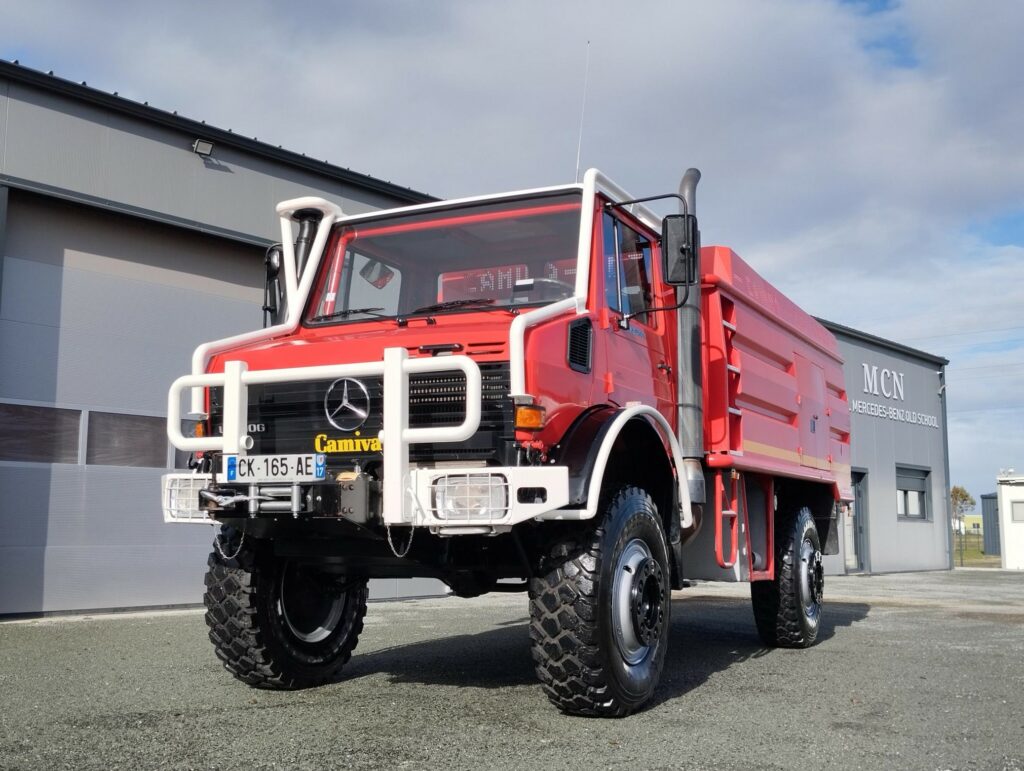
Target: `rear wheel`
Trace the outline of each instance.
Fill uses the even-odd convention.
[[[542,567],[541,575],[530,581],[531,631],[532,651],[538,676],[551,702],[565,712],[584,715],[624,716],[642,707],[651,697],[661,676],[667,645],[671,599],[667,544],[657,509],[650,496],[638,487],[622,488],[605,507],[605,514],[599,527],[559,541]]]
[[[819,538],[810,509],[803,507],[791,517],[780,520],[778,536],[780,541],[776,556],[774,580],[751,582],[751,592],[754,616],[759,634],[766,644],[775,647],[803,648],[814,644],[818,634],[823,604],[824,576]]]
[[[333,680],[350,658],[363,626],[367,595],[367,579],[346,580],[295,561],[280,558],[252,543],[241,544],[238,532],[225,527],[220,546],[210,553],[204,598],[209,636],[226,669],[239,679],[253,686],[275,689],[294,689],[319,685]]]

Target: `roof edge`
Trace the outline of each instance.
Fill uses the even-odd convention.
[[[852,338],[884,347],[894,351],[910,355],[943,367],[951,363],[946,358],[917,349],[834,322],[818,317],[814,318],[832,333],[838,333]]]
[[[5,78],[40,89],[70,97],[167,127],[190,133],[257,155],[326,176],[404,201],[415,203],[425,203],[440,200],[431,195],[309,157],[303,154],[282,148],[192,119],[85,85],[21,65],[16,61],[0,60],[0,78]]]

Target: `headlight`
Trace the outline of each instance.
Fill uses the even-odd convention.
[[[503,519],[507,513],[508,503],[508,480],[501,474],[461,474],[441,477],[433,482],[433,507],[435,516],[439,519],[450,520],[494,521]]]

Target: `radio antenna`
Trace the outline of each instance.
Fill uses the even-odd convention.
[[[583,89],[580,121],[579,126],[575,181],[579,183],[579,173],[585,111],[589,77],[590,55],[590,42],[588,39],[586,50],[586,56],[585,75]]]

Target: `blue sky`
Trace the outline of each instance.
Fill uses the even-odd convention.
[[[1008,246],[1024,244],[1024,208],[1019,208],[974,224],[970,228],[969,232],[986,242],[995,246]]]
[[[560,183],[574,178],[587,40],[591,63],[582,146],[582,165],[599,167],[639,196],[674,190],[686,166],[703,170],[699,204],[705,241],[729,244],[807,311],[947,357],[951,476],[976,496],[991,491],[1000,468],[1024,469],[1024,157],[1024,81],[1019,54],[1024,3],[940,0],[727,0],[699,3],[522,0],[518,2],[310,2],[299,13],[274,2],[79,3],[68,0],[0,1],[0,57],[75,80],[430,193],[445,197]]]

